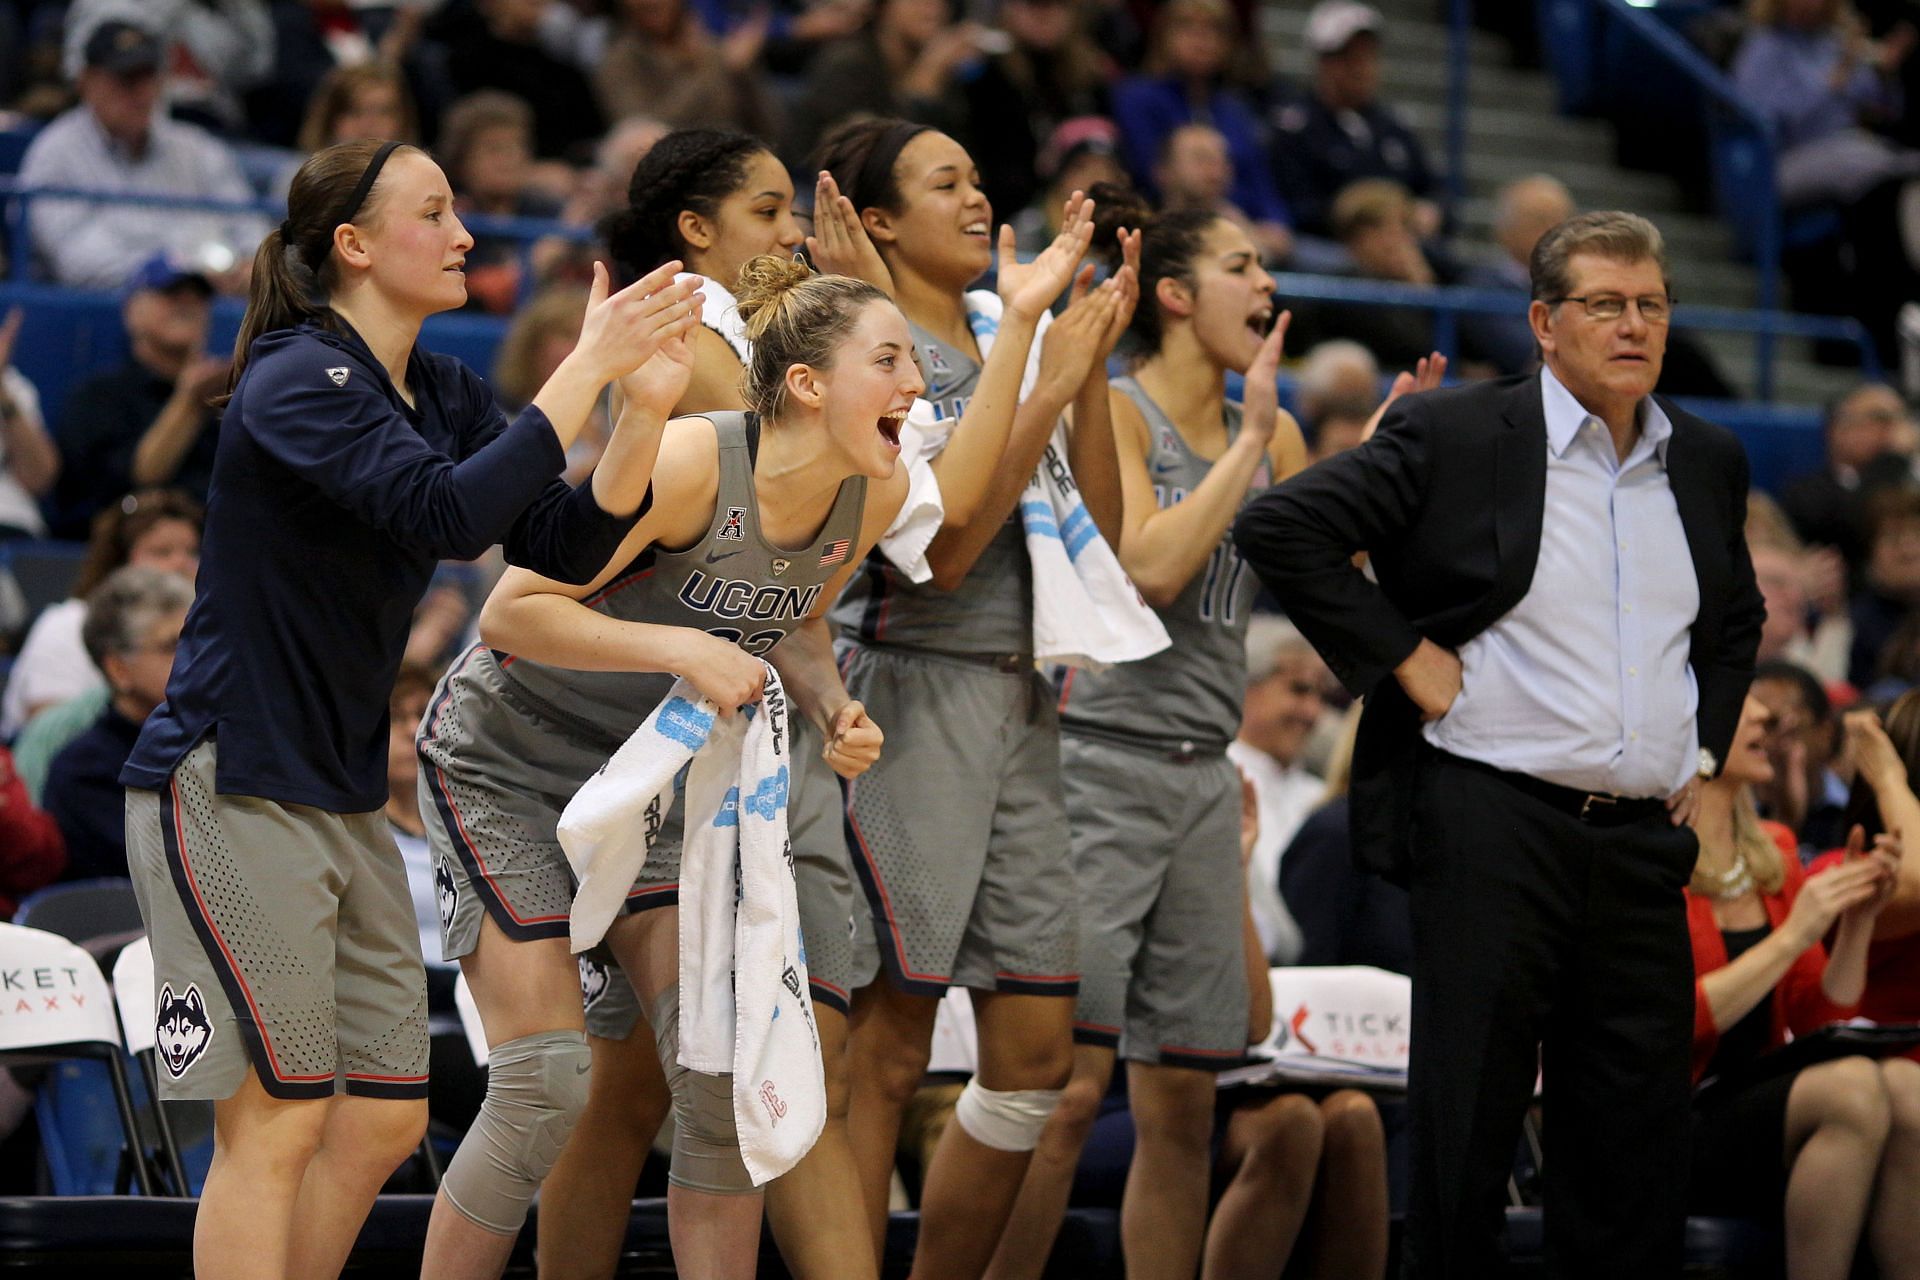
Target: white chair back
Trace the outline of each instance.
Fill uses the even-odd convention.
[[[1328,966],[1324,967],[1279,967],[1269,971],[1273,1000],[1273,1032],[1262,1048],[1278,1060],[1329,1059],[1393,1071],[1405,1071],[1409,1061],[1411,981],[1407,976],[1367,966]]]
[[[112,978],[114,995],[125,1045],[129,1052],[135,1054],[154,1049],[156,1043],[154,967],[150,940],[143,936],[122,949],[114,965]]]
[[[78,945],[53,933],[0,923],[0,1051],[84,1043],[121,1044],[120,1030],[115,1018],[112,993],[94,958]]]
[[[484,1068],[489,1062],[489,1046],[480,1014],[464,972],[456,977],[454,992],[455,1005],[472,1054],[476,1063]]]

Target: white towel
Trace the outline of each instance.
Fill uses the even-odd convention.
[[[559,839],[579,882],[571,919],[572,946],[579,951],[596,944],[617,914],[645,859],[650,838],[671,798],[673,777],[688,760],[679,907],[680,1063],[692,1071],[730,1075],[741,1156],[756,1186],[787,1171],[811,1148],[825,1123],[825,1084],[809,989],[787,831],[789,711],[778,677],[769,667],[762,702],[725,721],[684,679],[569,804],[559,824]]]
[[[932,577],[926,553],[944,518],[944,508],[937,482],[920,447],[906,445],[904,432],[900,465],[908,468],[909,491],[900,511],[880,542],[880,550],[913,582],[926,582]],[[752,347],[732,293],[717,281],[692,273],[681,273],[675,280],[693,280],[702,287],[702,323],[728,342],[744,366],[750,364]],[[916,410],[926,402],[916,401]]]
[[[1114,663],[1136,660],[1166,648],[1170,642],[1163,623],[1137,592],[1080,499],[1069,468],[1065,422],[1060,423],[1018,506],[1033,570],[1035,661],[1098,669]],[[945,447],[956,420],[938,421],[917,402],[903,435],[903,455],[924,466]],[[983,360],[991,350],[1003,311],[1002,301],[992,291],[978,290],[967,293],[968,318]],[[1019,394],[1024,402],[1037,383],[1042,341],[1052,316],[1043,315],[1028,355]]]

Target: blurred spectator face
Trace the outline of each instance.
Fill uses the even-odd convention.
[[[1920,602],[1920,517],[1902,515],[1884,519],[1874,536],[1869,555],[1869,575],[1878,589],[1891,597]]]
[[[1835,737],[1831,724],[1816,720],[1799,686],[1793,680],[1762,678],[1753,683],[1748,697],[1763,704],[1771,714],[1768,743],[1777,770],[1789,762],[1790,747],[1799,746],[1804,756],[1804,764],[1810,774],[1816,775],[1827,768],[1832,759]]]
[[[336,144],[366,138],[392,139],[401,137],[406,130],[406,119],[399,89],[395,85],[378,82],[363,82],[354,89],[345,107],[334,120],[329,141]]]
[[[1881,384],[1869,384],[1850,393],[1837,406],[1828,425],[1828,455],[1834,465],[1857,470],[1884,454],[1895,450],[1912,429],[1904,403],[1893,389]]]
[[[1245,698],[1241,739],[1287,766],[1300,761],[1308,739],[1325,709],[1322,685],[1324,666],[1311,650],[1292,649],[1284,652],[1269,675],[1250,684]]]
[[[1155,174],[1166,207],[1215,207],[1225,200],[1233,182],[1233,167],[1227,143],[1218,130],[1209,125],[1191,124],[1179,127],[1169,136],[1164,148],[1164,156]]]
[[[683,11],[681,0],[622,0],[621,7],[631,25],[642,34],[657,40],[670,40],[678,33]]]
[[[1415,283],[1430,283],[1431,275],[1411,225],[1411,206],[1405,206],[1394,215],[1374,223],[1358,226],[1351,230],[1343,242],[1361,274],[1370,278]]]
[[[1556,377],[1585,405],[1618,399],[1640,400],[1651,394],[1659,379],[1667,334],[1667,323],[1649,324],[1631,302],[1613,320],[1595,320],[1582,304],[1568,300],[1551,306],[1536,300],[1530,310],[1535,336]],[[1632,298],[1667,296],[1667,285],[1659,264],[1651,259],[1623,262],[1585,252],[1572,254],[1568,262],[1568,296]]]
[[[137,538],[129,549],[127,564],[173,573],[190,582],[195,578],[199,561],[200,531],[192,522],[179,519],[163,519],[157,521]]]
[[[1321,55],[1317,61],[1315,83],[1317,94],[1326,105],[1336,110],[1358,110],[1373,104],[1378,94],[1381,71],[1380,41],[1376,35],[1363,32],[1352,37],[1342,49]]]
[[[479,0],[480,11],[490,30],[499,38],[510,40],[531,40],[535,35],[540,19],[551,0]]]
[[[430,699],[430,692],[419,687],[396,692],[390,706],[390,727],[388,771],[389,795],[410,796],[414,794],[418,776],[418,757],[414,738]]]
[[[1064,46],[1074,34],[1078,17],[1077,0],[1005,0],[999,14],[1001,25],[1018,44],[1029,49],[1051,51]]]
[[[1194,336],[1210,360],[1222,369],[1243,370],[1252,362],[1270,326],[1274,310],[1274,280],[1260,264],[1257,250],[1241,226],[1225,219],[1215,220],[1192,264],[1193,284],[1191,318]]]
[[[1785,656],[1786,649],[1805,629],[1808,605],[1801,579],[1800,558],[1784,548],[1763,545],[1752,548],[1751,556],[1756,578],[1766,609],[1757,661],[1768,661]]]
[[[950,16],[947,0],[885,0],[878,12],[877,25],[881,33],[901,40],[915,48],[925,45],[948,24]]]
[[[138,145],[144,142],[160,100],[162,84],[158,71],[135,71],[117,74],[100,68],[88,68],[80,74],[78,84],[81,100],[109,136],[124,144]]]
[[[1186,80],[1212,80],[1224,72],[1231,50],[1232,31],[1225,11],[1209,5],[1182,4],[1169,10],[1163,20],[1166,24],[1162,40],[1162,57],[1170,74]]]
[[[957,141],[939,132],[926,132],[912,139],[902,150],[894,168],[903,206],[898,211],[864,210],[869,231],[885,253],[927,279],[961,289],[984,273],[993,263],[992,206],[979,184],[979,173],[967,151]]]
[[[1776,775],[1768,747],[1773,734],[1776,716],[1768,705],[1751,694],[1744,701],[1741,715],[1723,767],[1723,776],[1729,781],[1741,785],[1763,786],[1773,781]]]
[[[1841,6],[1840,0],[1780,0],[1777,10],[1778,25],[1792,29],[1811,31],[1823,29],[1836,23]]]
[[[738,278],[740,268],[753,257],[770,253],[789,254],[802,242],[803,234],[793,214],[793,186],[785,166],[770,152],[761,151],[747,163],[745,184],[721,201],[712,220],[699,219],[699,229],[709,239],[706,247],[697,249],[702,273],[729,284]],[[688,214],[682,213],[683,234]]]
[[[1087,150],[1068,161],[1054,181],[1051,189],[1054,194],[1056,206],[1062,203],[1076,190],[1087,191],[1100,182],[1119,184],[1126,182],[1125,171],[1111,151]]]
[[[183,284],[167,290],[141,289],[129,296],[123,306],[123,319],[136,361],[160,377],[176,377],[188,361],[205,347],[211,316],[211,298],[203,289]]]
[[[143,721],[166,697],[166,687],[186,613],[181,610],[167,612],[153,619],[130,651],[105,655],[104,669],[114,696],[114,706],[130,720]]]
[[[1370,414],[1355,414],[1336,412],[1325,415],[1316,426],[1310,460],[1317,461],[1336,455],[1360,444]]]
[[[1498,199],[1496,238],[1505,252],[1524,267],[1529,261],[1533,248],[1545,232],[1574,214],[1575,206],[1565,186],[1551,177],[1541,175],[1515,181],[1502,190]]]
[[[524,130],[512,125],[500,124],[475,131],[462,159],[462,195],[482,205],[517,200],[527,184],[532,163],[531,141]]]

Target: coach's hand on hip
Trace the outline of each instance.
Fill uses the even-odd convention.
[[[1394,669],[1394,674],[1408,697],[1420,711],[1423,722],[1432,722],[1445,716],[1462,689],[1462,663],[1454,652],[1423,638],[1410,656]]]

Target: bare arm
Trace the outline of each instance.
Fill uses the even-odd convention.
[[[1252,913],[1250,895],[1246,891],[1246,874],[1259,833],[1257,794],[1250,779],[1243,773],[1239,775],[1241,806],[1240,838],[1243,897],[1242,927],[1244,960],[1249,998],[1248,1045],[1262,1043],[1272,1032],[1273,1004],[1267,957]]]
[[[1725,1032],[1772,993],[1802,954],[1818,942],[1841,914],[1870,900],[1884,871],[1870,859],[1840,865],[1807,879],[1782,925],[1732,962],[1702,977],[1699,983],[1716,1031]],[[1823,986],[1834,1003],[1851,1003],[1859,997],[1856,989],[1850,1000],[1841,997],[1823,980]],[[1846,987],[1851,977],[1844,971],[1835,978],[1837,986]],[[1860,959],[1859,981],[1864,982],[1864,954]]]
[[[0,440],[4,440],[4,449],[7,465],[21,485],[33,497],[41,497],[51,488],[60,471],[61,462],[57,448],[37,415],[15,401],[0,383]]]
[[[1068,442],[1068,467],[1100,535],[1117,552],[1123,519],[1124,497],[1116,452],[1106,375],[1107,362],[1132,320],[1138,301],[1138,268],[1141,233],[1123,229],[1118,233],[1124,262],[1113,278],[1116,300],[1098,352],[1074,398],[1069,419]],[[1082,293],[1091,276],[1091,268],[1084,270],[1076,293]]]
[[[1920,798],[1916,798],[1905,765],[1873,711],[1850,711],[1843,720],[1848,749],[1858,771],[1873,791],[1884,829],[1891,833],[1920,830]],[[1883,939],[1906,937],[1920,931],[1920,859],[1910,861],[1902,857],[1892,895],[1875,921],[1875,937]]]
[[[229,364],[226,358],[200,355],[192,359],[181,373],[168,400],[137,443],[131,465],[131,481],[137,488],[170,484],[212,416],[208,401],[226,382]]]

